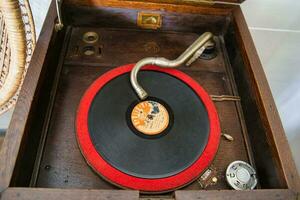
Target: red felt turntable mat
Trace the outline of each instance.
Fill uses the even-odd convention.
[[[139,102],[129,82],[129,75],[134,64],[116,68],[102,75],[90,86],[83,96],[78,109],[76,122],[77,138],[80,149],[88,164],[99,174],[108,181],[121,187],[139,190],[143,192],[163,192],[173,190],[186,185],[197,178],[209,165],[217,152],[220,136],[220,128],[218,116],[214,105],[209,96],[199,84],[186,74],[176,69],[165,69],[154,66],[145,66],[138,76],[141,83],[150,94],[150,100],[157,101],[167,108],[170,116],[170,122],[168,127],[160,137],[147,138],[131,127],[128,112]]]

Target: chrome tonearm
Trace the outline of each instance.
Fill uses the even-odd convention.
[[[213,34],[209,32],[205,32],[176,59],[174,60],[169,60],[165,58],[161,57],[151,57],[145,58],[139,61],[133,68],[130,75],[130,81],[133,88],[140,99],[143,100],[147,98],[148,94],[142,87],[138,82],[137,77],[137,75],[141,68],[146,65],[154,65],[165,68],[174,68],[179,66],[187,62],[189,64],[190,64],[198,58],[206,48],[206,45],[211,44],[210,40],[212,39],[213,35]]]

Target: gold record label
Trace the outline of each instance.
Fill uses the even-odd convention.
[[[161,104],[157,102],[153,101],[143,101],[139,103],[133,108],[133,109],[131,113],[131,120],[134,127],[139,131],[144,134],[149,135],[154,135],[159,134],[165,130],[168,126],[169,122],[169,115],[167,109]]]

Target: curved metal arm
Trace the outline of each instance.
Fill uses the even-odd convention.
[[[137,79],[137,75],[139,71],[143,66],[148,65],[154,65],[159,66],[165,68],[174,68],[179,66],[188,61],[199,49],[204,48],[203,51],[205,48],[205,44],[213,37],[212,33],[208,32],[205,32],[190,46],[176,59],[174,60],[169,60],[163,57],[159,58],[151,57],[145,58],[139,61],[134,67],[131,72],[130,77],[130,81],[133,88],[141,100],[146,99],[148,95],[147,93],[138,82]]]

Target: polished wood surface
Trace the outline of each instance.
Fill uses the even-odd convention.
[[[290,190],[277,190],[271,189],[273,190],[267,190],[245,191],[233,191],[223,190],[217,192],[211,191],[197,192],[199,191],[176,191],[175,194],[175,198],[176,200],[197,199],[208,200],[212,199],[217,200],[229,200],[234,199],[251,200],[255,199],[256,200],[264,200],[268,199],[277,200],[296,199],[298,195],[294,192]]]
[[[213,199],[216,200],[230,200],[234,199],[239,200],[241,199],[246,200],[253,200],[251,199],[262,200],[268,199],[277,200],[288,200],[297,199],[297,193],[290,190],[280,190],[276,189],[270,190],[243,191],[225,190],[221,190],[217,192],[213,191],[176,191],[174,196],[166,198],[159,196],[158,198],[141,196],[139,195],[138,191],[114,190],[97,190],[75,189],[57,189],[35,188],[9,188],[2,193],[1,200],[8,200],[12,199],[17,200],[29,200],[34,199],[55,200],[59,199],[74,200],[88,199],[105,200],[120,200],[118,199],[127,200],[157,200],[155,199],[164,200],[189,200],[196,199],[209,200]]]
[[[91,199],[100,200],[139,200],[139,195],[138,191],[132,191],[118,190],[120,191],[112,190],[91,190],[69,189],[55,189],[33,188],[8,188],[1,196],[0,200],[30,200],[34,199],[53,200],[63,199],[68,200],[68,199],[77,200],[87,200]]]
[[[128,29],[141,29],[137,24],[138,18],[138,13],[145,13],[158,15],[162,18],[162,22],[161,27],[159,27],[157,31],[168,31],[189,32],[193,32],[197,33],[205,31],[210,31],[217,35],[222,34],[228,23],[229,16],[219,15],[208,15],[204,13],[188,13],[168,12],[164,10],[160,10],[130,9],[121,8],[101,7],[79,7],[72,5],[68,5],[65,9],[66,16],[65,19],[68,23],[76,27],[84,26],[85,27],[119,28]]]
[[[289,148],[268,84],[257,55],[249,32],[239,6],[201,5],[181,5],[168,2],[159,3],[154,1],[147,3],[140,1],[74,1],[67,0],[64,8],[72,8],[63,13],[82,11],[75,17],[66,16],[66,28],[58,33],[53,30],[56,17],[54,1],[52,3],[42,31],[14,113],[0,155],[0,185],[1,199],[31,199],[35,198],[54,199],[61,197],[65,199],[94,198],[104,199],[117,197],[121,199],[135,198],[166,199],[248,199],[252,196],[256,199],[296,199],[299,192],[299,178]],[[218,170],[218,184],[209,187],[207,191],[201,190],[196,182],[183,189],[164,195],[141,195],[136,191],[130,194],[105,182],[86,165],[76,145],[74,131],[74,117],[79,99],[86,87],[99,75],[113,67],[130,62],[135,62],[142,57],[150,55],[162,55],[172,59],[205,29],[211,29],[215,33],[220,53],[216,59],[211,61],[198,60],[191,68],[179,68],[194,78],[208,90],[210,94],[232,94],[241,96],[241,102],[220,102],[216,103],[221,120],[222,130],[233,135],[238,143],[231,144],[222,138],[220,149],[213,164]],[[257,190],[245,192],[229,190],[224,180],[224,171],[231,158],[245,160],[257,167],[260,183]],[[80,50],[83,44],[78,42],[79,36],[71,37],[73,33],[87,30],[88,27],[100,31],[106,41],[105,45],[97,43],[101,49],[101,58],[88,58],[79,53],[77,58],[72,53],[77,44]],[[136,30],[135,13],[145,10],[162,13],[169,22],[153,35],[153,41],[149,41],[151,31]],[[112,52],[111,47],[119,47],[125,40],[129,49],[137,49],[127,56],[121,55],[125,48],[121,47]],[[153,42],[165,48],[156,53],[156,48],[135,48],[140,45],[144,47],[143,43]],[[186,16],[186,24],[176,22],[176,17]],[[140,38],[134,46],[128,43],[135,37]],[[109,61],[113,53],[121,58]],[[96,14],[97,8],[103,14]],[[33,188],[29,187],[50,187],[54,188]],[[112,189],[104,192],[98,189]],[[110,18],[115,23],[108,23]],[[97,24],[97,16],[101,18]],[[118,12],[122,17],[118,19]],[[171,44],[175,40],[176,46]]]
[[[108,7],[121,8],[138,9],[157,10],[173,12],[186,13],[199,13],[215,15],[225,15],[229,14],[232,8],[236,6],[231,4],[201,4],[203,3],[198,4],[197,1],[189,1],[183,2],[178,0],[177,3],[171,3],[167,1],[147,1],[147,3],[137,0],[96,0],[88,1],[90,0],[85,1],[79,0],[66,0],[64,3],[68,6],[73,5],[77,6],[100,7]]]
[[[22,142],[26,136],[26,129],[29,128],[27,124],[30,119],[31,108],[36,102],[34,98],[35,94],[38,89],[38,84],[40,76],[43,66],[46,61],[46,57],[49,44],[51,39],[53,35],[54,20],[56,16],[55,7],[54,3],[52,3],[49,10],[44,26],[37,44],[25,79],[16,105],[14,113],[12,117],[11,122],[6,134],[0,153],[0,191],[5,190],[10,184],[17,160],[20,156],[19,154],[22,149]]]
[[[251,81],[251,86],[255,94],[255,98],[263,125],[266,132],[267,139],[267,143],[272,147],[272,157],[275,159],[279,175],[281,172],[284,176],[288,187],[296,191],[300,191],[300,182],[299,175],[297,171],[283,127],[269,86],[264,72],[261,63],[259,59],[249,31],[243,15],[241,8],[236,8],[233,13],[236,27],[237,31],[237,37],[241,46],[242,50],[242,55],[245,61],[247,69],[247,73],[250,75]]]

